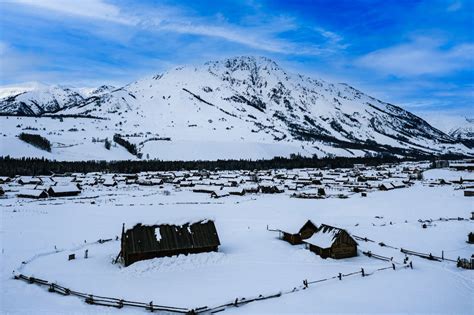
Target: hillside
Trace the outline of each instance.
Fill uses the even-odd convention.
[[[92,138],[111,139],[116,132],[137,145],[144,158],[177,159],[262,158],[295,154],[325,156],[360,156],[387,153],[406,155],[417,153],[441,154],[446,153],[474,154],[472,150],[458,139],[435,128],[419,117],[397,106],[380,101],[346,84],[336,84],[287,72],[271,60],[263,57],[238,57],[220,61],[208,62],[199,66],[184,66],[116,88],[104,86],[88,93],[68,88],[52,87],[30,91],[0,99],[0,113],[36,116],[34,127],[25,117],[19,118],[27,125],[6,127],[5,136],[13,146],[19,128],[32,128],[50,135],[53,142],[52,158],[67,159],[81,159],[81,155],[69,150],[54,150],[54,141],[83,151],[82,144],[87,143],[87,158],[123,159],[122,151],[117,157],[106,152],[90,151]],[[64,119],[62,129],[43,115],[99,117],[103,119]],[[3,148],[1,154],[17,155],[15,149]],[[32,156],[45,156],[45,152],[31,152]],[[28,148],[22,148],[22,154],[30,155]],[[67,131],[77,129],[74,133]]]

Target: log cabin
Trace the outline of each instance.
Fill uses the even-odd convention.
[[[213,220],[203,220],[197,222],[180,225],[165,224],[147,225],[137,224],[132,228],[127,230],[123,227],[122,231],[120,256],[122,257],[124,265],[128,266],[133,263],[139,261],[159,257],[172,256],[182,254],[197,253],[217,251],[220,244],[219,238]]]
[[[75,196],[81,193],[81,191],[77,186],[77,185],[62,185],[58,186],[51,186],[48,190],[48,192],[49,196],[54,197],[58,197]]]
[[[310,238],[317,230],[317,227],[312,221],[308,220],[300,229],[297,233],[289,233],[284,231],[280,231],[282,234],[282,239],[288,242],[293,245],[303,244],[303,240]]]
[[[347,258],[357,256],[357,242],[352,238],[348,232],[342,229],[328,225],[322,224],[312,236],[304,241],[308,246],[309,250],[324,258],[331,258],[336,259]]]

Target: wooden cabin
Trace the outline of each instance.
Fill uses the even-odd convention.
[[[296,233],[290,233],[283,231],[281,231],[282,235],[282,239],[288,242],[293,245],[303,244],[303,240],[310,238],[317,230],[317,226],[309,220],[300,228],[300,230]]]
[[[447,160],[436,160],[434,161],[433,161],[431,165],[433,169],[434,168],[445,168],[449,167],[449,161]]]
[[[219,238],[213,221],[209,220],[204,220],[198,222],[179,225],[162,224],[160,225],[146,225],[138,224],[126,231],[123,227],[121,242],[121,251],[120,255],[123,259],[124,265],[128,266],[133,263],[139,261],[159,257],[172,256],[182,254],[196,253],[217,251],[220,244]]]
[[[17,195],[17,197],[22,198],[30,198],[35,199],[46,198],[48,197],[48,193],[44,190],[36,189],[24,189],[26,190],[21,190]]]
[[[118,185],[117,181],[113,178],[112,178],[108,177],[110,178],[105,178],[105,179],[102,184],[103,184],[103,186],[109,187],[113,187]]]
[[[159,178],[140,178],[135,181],[135,183],[136,183],[143,186],[152,186],[161,185],[163,184],[163,180]]]
[[[227,190],[219,189],[217,189],[211,192],[211,198],[215,198],[216,199],[229,196],[229,194]]]
[[[78,185],[68,185],[66,186],[51,186],[48,190],[48,192],[49,196],[54,197],[58,197],[75,196],[79,194],[80,194],[81,190],[76,186]]]
[[[35,185],[42,184],[42,182],[40,178],[28,176],[22,176],[18,179],[18,183],[22,185],[26,185],[33,184]]]
[[[470,244],[474,244],[474,233],[472,232],[471,231],[468,235],[468,241],[466,241]]]
[[[245,195],[246,191],[243,187],[234,187],[236,188],[232,188],[228,189],[228,193],[231,195],[236,195],[241,196]]]
[[[259,186],[259,191],[264,194],[268,194],[283,193],[284,191],[283,187],[280,187],[276,185],[270,184],[262,184],[260,185]]]
[[[464,196],[467,197],[474,197],[474,190],[464,190]]]
[[[352,238],[348,232],[342,229],[328,225],[322,224],[312,236],[304,241],[308,246],[309,250],[324,258],[331,258],[336,259],[347,258],[357,256],[357,242]]]
[[[0,176],[0,184],[2,184],[9,183],[11,180],[11,178],[6,176]]]

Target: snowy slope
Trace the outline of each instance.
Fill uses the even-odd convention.
[[[54,95],[55,102],[44,96],[54,93],[35,95],[27,93],[0,101],[0,112],[32,114],[36,115],[51,111],[58,115],[75,115],[108,118],[108,131],[115,125],[117,133],[136,135],[132,140],[139,144],[142,153],[151,157],[163,158],[163,152],[178,151],[186,155],[180,159],[210,158],[206,155],[202,155],[199,149],[189,152],[189,148],[204,142],[212,144],[206,148],[215,152],[226,146],[240,148],[229,156],[226,151],[211,158],[239,157],[239,152],[247,153],[240,157],[261,158],[248,154],[263,147],[272,147],[263,157],[295,153],[323,156],[333,155],[346,156],[360,156],[382,152],[389,152],[404,155],[414,151],[438,154],[452,152],[472,154],[471,150],[454,138],[431,126],[425,121],[401,108],[375,99],[345,84],[336,84],[295,74],[288,73],[271,60],[263,57],[239,57],[220,61],[208,62],[203,65],[178,67],[167,72],[137,81],[120,88],[102,87],[88,95],[81,95],[69,89]],[[22,103],[26,97],[31,102],[28,111]],[[156,141],[157,138],[171,138],[170,142]]]
[[[68,106],[74,105],[84,100],[84,97],[79,89],[56,85],[51,86],[39,84],[28,89],[8,90],[4,90],[3,92],[10,95],[0,99],[0,112],[3,113],[25,115],[30,115],[34,116],[49,113],[56,112]]]
[[[461,139],[465,139],[474,140],[474,119],[465,117],[465,119],[463,122],[463,124],[457,127],[452,128],[449,132],[450,135],[455,138]]]

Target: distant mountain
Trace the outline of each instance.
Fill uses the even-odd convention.
[[[84,97],[78,89],[70,88],[57,85],[51,86],[43,85],[39,85],[32,88],[21,91],[21,87],[17,92],[19,93],[10,93],[10,95],[0,99],[0,113],[22,115],[39,116],[46,113],[53,113],[70,106],[74,106],[84,100]]]
[[[450,135],[455,138],[460,139],[465,139],[474,140],[474,118],[469,118],[465,117],[464,124],[458,127],[451,128],[450,132],[449,130],[449,135]]]
[[[391,153],[405,155],[416,153],[440,154],[445,153],[474,154],[458,138],[438,130],[419,117],[397,106],[383,102],[345,84],[334,84],[325,81],[287,72],[269,58],[245,56],[209,62],[199,66],[185,66],[131,83],[120,88],[102,86],[87,96],[72,89],[57,86],[0,99],[0,112],[14,114],[41,116],[45,114],[101,117],[108,119],[110,126],[117,126],[122,133],[151,133],[175,140],[192,142],[209,141],[244,144],[249,143],[284,144],[299,148],[298,153],[321,156],[342,155],[356,156],[381,153]],[[142,150],[155,157],[156,150],[146,149],[146,141],[141,141]]]

